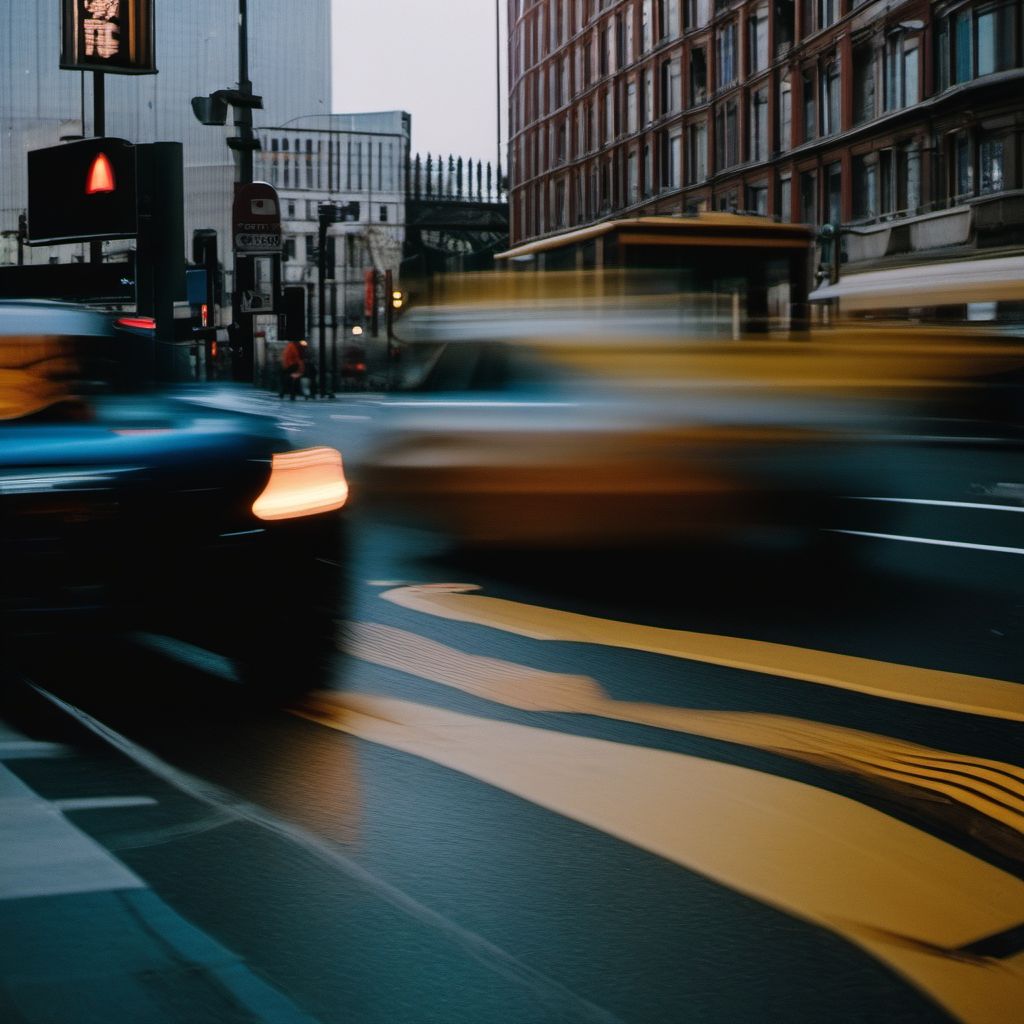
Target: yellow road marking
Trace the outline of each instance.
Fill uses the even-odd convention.
[[[470,654],[402,629],[373,623],[357,623],[347,627],[343,648],[354,657],[436,682],[486,700],[527,711],[584,714],[740,744],[881,781],[898,781],[967,807],[1024,835],[1024,768],[993,760],[955,754],[887,736],[785,716],[743,712],[705,711],[647,703],[614,700],[590,677],[553,673],[485,656]]]
[[[898,971],[957,1016],[972,1023],[1013,1021],[1024,1004],[1024,953],[995,961],[963,954],[961,948],[1019,926],[1024,919],[1024,883],[942,841],[850,799],[788,779],[700,758],[484,719],[382,697],[324,694],[309,699],[296,713],[321,724],[452,769],[655,854],[792,915],[834,931]]]
[[[1013,682],[904,665],[762,641],[670,629],[616,621],[480,595],[475,585],[455,583],[394,588],[380,596],[401,606],[435,616],[483,625],[534,639],[585,643],[643,651],[809,682],[888,699],[1014,721],[1024,721],[1024,686]]]

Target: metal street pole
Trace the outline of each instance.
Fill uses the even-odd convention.
[[[236,187],[253,182],[253,154],[257,144],[254,138],[251,99],[253,94],[248,67],[248,0],[239,0],[238,41],[239,80],[238,87],[242,102],[233,106],[238,137],[228,140],[229,146],[238,152],[238,175]],[[252,383],[254,379],[254,338],[253,315],[241,311],[241,298],[244,290],[251,287],[253,274],[252,258],[236,255],[232,309],[232,319],[238,328],[236,349],[233,355],[233,375],[235,380]]]
[[[97,138],[105,137],[105,73],[95,69],[92,73],[93,87],[93,135]],[[103,252],[103,241],[98,240],[90,242],[90,264],[102,264]]]
[[[326,277],[326,257],[327,231],[333,211],[331,204],[324,203],[320,205],[318,212],[318,282],[317,286],[318,314],[319,378],[319,395],[326,398],[325,376],[326,372],[326,346],[325,335],[326,303],[325,299]]]

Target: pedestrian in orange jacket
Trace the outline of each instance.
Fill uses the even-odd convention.
[[[289,341],[282,354],[281,363],[281,380],[279,398],[283,399],[287,390],[291,400],[295,400],[300,386],[301,379],[304,373],[304,365],[299,345],[294,341]]]

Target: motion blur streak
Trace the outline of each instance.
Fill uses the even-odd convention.
[[[609,620],[470,593],[480,588],[472,584],[453,583],[394,588],[379,595],[384,599],[415,611],[453,620],[483,625],[534,639],[584,643],[637,650],[805,681],[897,701],[947,709],[1013,721],[1024,721],[1024,686],[1013,682],[916,667],[762,641],[684,631]]]
[[[586,676],[558,674],[485,656],[469,654],[398,628],[361,622],[348,627],[342,647],[360,659],[448,686],[485,700],[528,711],[583,714],[741,744],[864,777],[878,784],[897,783],[892,792],[906,797],[906,786],[941,796],[1016,833],[1024,834],[1024,769],[1002,762],[952,753],[882,735],[780,715],[695,710],[649,703],[617,701],[609,697],[596,681]]]
[[[253,513],[257,518],[267,521],[281,520],[340,509],[348,499],[348,486],[343,470],[341,453],[325,446],[297,451],[273,454],[271,475],[264,490],[253,504]]]
[[[1024,883],[934,837],[847,798],[802,783],[696,757],[478,718],[396,699],[328,694],[307,700],[296,713],[315,722],[455,770],[662,857],[781,910],[834,931],[899,972],[965,1022],[992,1022],[1014,1020],[1024,998],[1024,952],[1001,959],[970,956],[963,947],[1019,927],[1024,918]]]

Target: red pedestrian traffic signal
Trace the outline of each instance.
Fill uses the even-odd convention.
[[[115,192],[115,180],[113,168],[106,154],[101,152],[95,157],[89,172],[85,191],[88,196],[93,194]]]
[[[33,244],[134,237],[138,231],[136,175],[136,147],[125,140],[114,138],[97,138],[28,152],[28,241]]]

